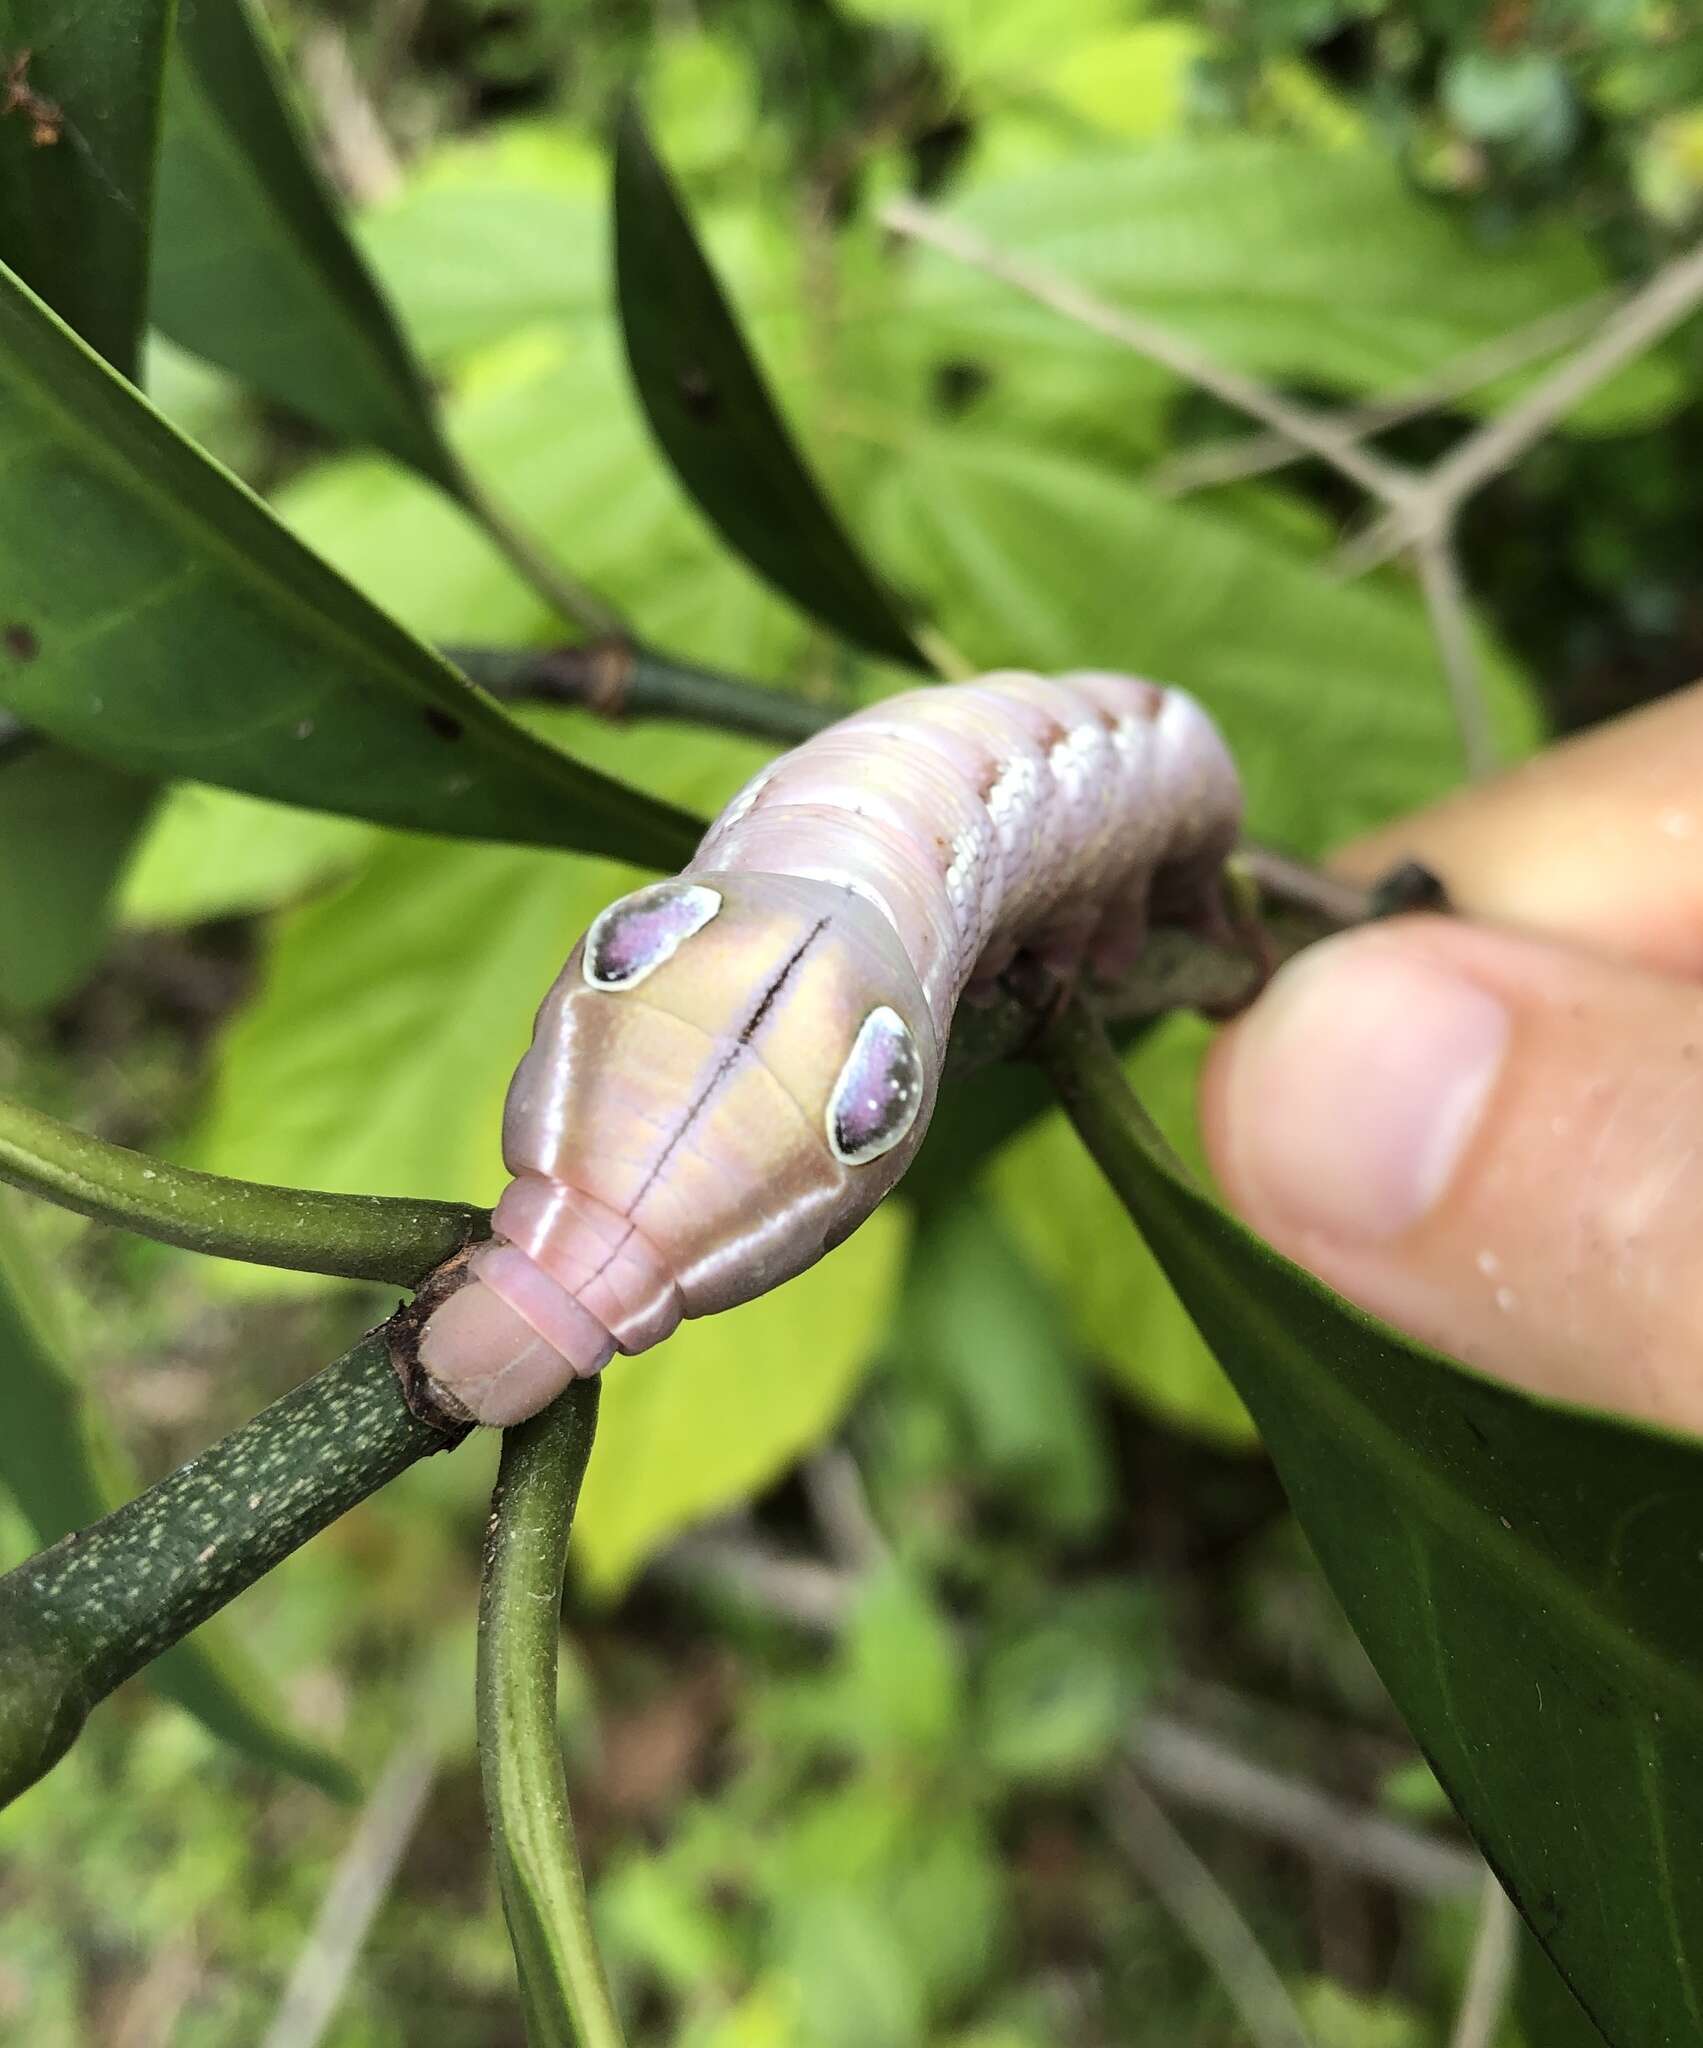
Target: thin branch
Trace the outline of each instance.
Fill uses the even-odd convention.
[[[595,634],[618,635],[626,630],[620,613],[596,591],[573,576],[500,506],[471,473],[458,464],[455,482],[458,497],[513,568],[562,620]]]
[[[1345,431],[1362,440],[1446,406],[1480,388],[1550,355],[1594,328],[1615,296],[1601,291],[1572,306],[1555,311],[1457,355],[1426,376],[1337,415]],[[1157,465],[1144,479],[1145,487],[1156,496],[1174,499],[1196,490],[1255,478],[1290,466],[1304,455],[1289,437],[1270,431],[1187,450]]]
[[[1449,2048],[1493,2048],[1514,1989],[1517,1965],[1519,1921],[1514,1909],[1494,1875],[1485,1874],[1477,1928],[1462,2000]]]
[[[610,719],[655,718],[699,724],[795,746],[833,722],[840,713],[786,693],[719,672],[679,663],[616,634],[577,644],[535,650],[465,647],[444,650],[468,678],[502,700],[567,704]]]
[[[425,1200],[337,1194],[259,1184],[187,1169],[91,1136],[10,1098],[0,1097],[0,1180],[81,1214],[185,1249],[251,1263],[410,1286],[469,1241],[489,1231],[485,1213],[467,1205]]]
[[[1269,387],[1214,359],[1185,337],[1141,315],[1115,307],[1054,272],[1001,251],[979,234],[915,201],[901,198],[888,201],[878,215],[885,227],[993,277],[1065,317],[1164,366],[1270,427],[1292,444],[1323,459],[1389,508],[1406,505],[1415,481],[1403,469],[1363,448],[1357,436],[1335,417],[1292,402]]]
[[[1468,604],[1450,531],[1439,527],[1420,535],[1413,544],[1414,561],[1449,690],[1469,776],[1476,779],[1491,772],[1497,765],[1497,754],[1479,660],[1472,638]]]
[[[852,1455],[841,1446],[829,1445],[806,1462],[802,1476],[814,1522],[832,1559],[840,1566],[852,1572],[867,1572],[884,1562],[892,1552],[874,1517],[860,1472]]]
[[[442,1746],[438,1732],[414,1730],[396,1746],[351,1835],[261,2048],[318,2048],[342,2002],[373,1921],[393,1882],[436,1779]]]
[[[297,49],[299,76],[316,112],[329,167],[341,191],[357,208],[375,205],[391,198],[402,185],[403,171],[376,107],[353,62],[346,34],[331,21],[317,21],[302,34]]]
[[[1319,1860],[1420,1898],[1454,1897],[1475,1892],[1484,1874],[1480,1859],[1462,1846],[1428,1835],[1392,1818],[1337,1800],[1309,1782],[1271,1770],[1171,1715],[1149,1712],[1140,1722],[1130,1744],[1130,1759],[1143,1776],[1168,1798],[1210,1811],[1254,1833],[1269,1836]]]
[[[1107,1818],[1115,1839],[1168,1915],[1212,1970],[1257,2048],[1311,2048],[1309,2036],[1277,1970],[1237,1907],[1132,1771],[1118,1773]]]
[[[1420,479],[1406,506],[1380,519],[1341,551],[1336,562],[1341,575],[1355,575],[1375,567],[1419,535],[1445,528],[1463,503],[1486,483],[1512,466],[1585,396],[1656,343],[1703,304],[1703,242],[1666,263],[1639,291],[1622,302],[1591,338],[1523,398],[1483,426]]]
[[[479,1617],[477,1711],[481,1772],[502,1898],[517,1965],[527,2038],[531,2048],[622,2048],[623,2034],[595,1942],[570,1811],[557,1722],[560,1613],[568,1537],[596,1427],[599,1381],[576,1382],[544,1412],[506,1432],[488,1528]]]

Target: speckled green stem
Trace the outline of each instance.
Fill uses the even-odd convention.
[[[473,681],[502,699],[573,704],[613,719],[652,718],[699,724],[793,746],[816,734],[842,714],[777,689],[678,662],[618,635],[549,649],[449,648],[446,653]]]
[[[529,2048],[622,2048],[622,2033],[594,1940],[568,1800],[557,1722],[558,1645],[567,1540],[596,1426],[599,1381],[575,1383],[544,1413],[507,1432],[488,1530],[479,1620],[477,1711],[482,1777],[503,1902],[516,1960]]]
[[[40,1553],[0,1579],[0,1804],[35,1782],[64,1753],[97,1702],[323,1528],[415,1461],[461,1440],[416,1417],[404,1403],[382,1328],[247,1424],[121,1508]]]
[[[485,1212],[463,1204],[318,1192],[257,1184],[185,1169],[96,1138],[15,1101],[0,1096],[0,1179],[80,1213],[183,1248],[246,1262],[409,1286],[471,1239],[489,1233]]]

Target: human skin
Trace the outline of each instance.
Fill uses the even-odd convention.
[[[1703,1432],[1703,691],[1700,684],[1353,845],[1335,865],[1363,881],[1415,857],[1441,876],[1460,916],[1411,916],[1337,936],[1292,961],[1212,1049],[1200,1109],[1209,1156],[1230,1204],[1255,1230],[1355,1302],[1475,1367],[1549,1395]]]

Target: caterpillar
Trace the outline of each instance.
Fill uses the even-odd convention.
[[[1208,926],[1222,922],[1221,872],[1240,825],[1240,788],[1226,748],[1206,714],[1186,693],[1114,673],[1080,672],[1053,679],[1015,672],[911,691],[846,718],[763,768],[718,816],[683,873],[625,896],[596,917],[545,998],[506,1102],[502,1148],[511,1179],[464,1285],[427,1316],[418,1360],[446,1407],[503,1426],[541,1409],[569,1380],[663,1341],[683,1319],[730,1308],[796,1275],[849,1235],[902,1177],[928,1128],[955,1007],[1026,954],[1052,975],[1114,978],[1134,965],[1151,919]]]

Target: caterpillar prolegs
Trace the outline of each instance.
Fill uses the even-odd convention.
[[[953,1012],[967,989],[1000,976],[1022,951],[1057,974],[1113,977],[1135,964],[1150,920],[1209,921],[1240,818],[1239,784],[1211,720],[1187,694],[1120,675],[1084,671],[1053,680],[1016,672],[906,693],[845,719],[764,768],[715,821],[683,874],[624,897],[596,918],[545,999],[506,1103],[503,1156],[513,1177],[467,1283],[427,1318],[419,1358],[434,1385],[482,1423],[510,1424],[542,1408],[569,1380],[663,1341],[683,1319],[735,1306],[796,1275],[855,1230],[906,1171],[930,1120]]]

